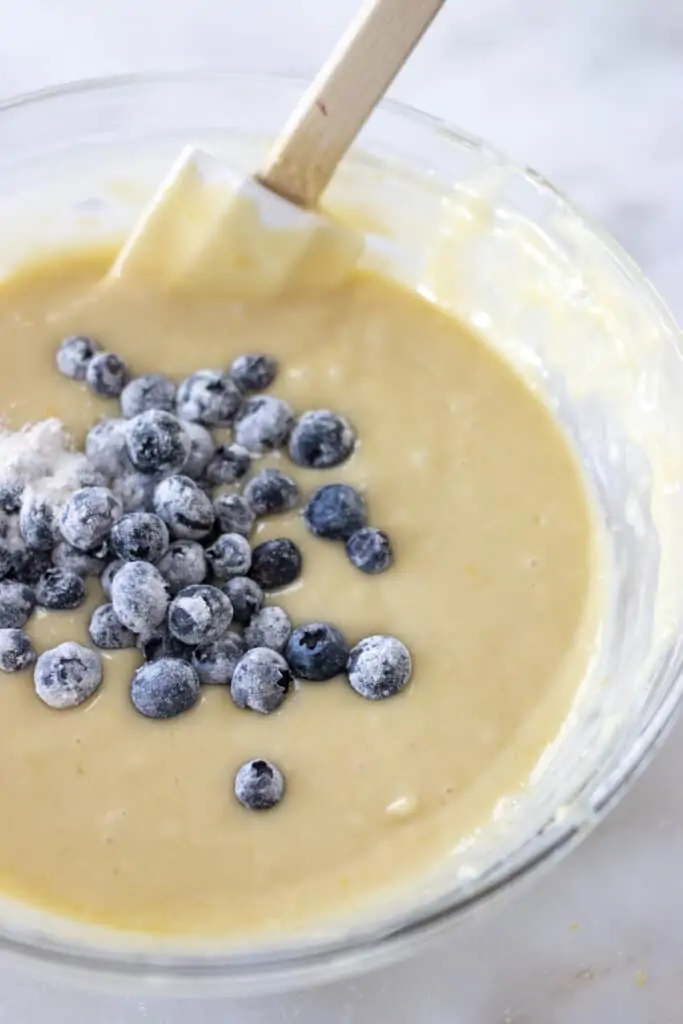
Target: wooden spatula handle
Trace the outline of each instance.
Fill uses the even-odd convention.
[[[314,206],[328,183],[336,167],[380,99],[446,0],[367,0],[360,12],[296,107],[257,177],[267,188],[304,207]]]

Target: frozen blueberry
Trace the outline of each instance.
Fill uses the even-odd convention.
[[[101,350],[101,346],[91,338],[84,336],[71,336],[62,341],[56,355],[56,362],[58,370],[64,375],[72,379],[80,381],[85,380],[88,366],[93,357]]]
[[[277,365],[275,360],[266,355],[245,354],[237,357],[230,366],[230,374],[244,392],[253,392],[265,390],[273,383],[277,373]]]
[[[229,598],[233,607],[233,619],[235,623],[245,626],[249,623],[254,615],[262,609],[264,597],[263,591],[255,581],[248,577],[236,577],[227,581],[222,588]]]
[[[104,418],[96,423],[87,433],[85,443],[85,453],[91,465],[108,477],[115,477],[130,469],[130,463],[127,452],[125,427],[126,421],[120,418]]]
[[[198,677],[192,666],[183,660],[168,657],[164,657],[157,660],[149,661],[136,671],[132,681],[130,694],[132,703],[138,712],[146,717],[160,719],[170,718],[188,710],[196,703],[200,693],[200,685]]]
[[[101,487],[87,487],[76,491],[64,504],[59,519],[59,527],[64,539],[74,547],[87,552],[97,549],[107,538],[114,524],[122,514],[121,504],[109,489]]]
[[[100,576],[106,566],[106,558],[100,555],[99,551],[95,554],[78,550],[65,541],[58,541],[52,552],[52,564],[60,568],[75,573],[83,577],[92,576]]]
[[[264,590],[271,590],[287,586],[300,577],[302,566],[302,558],[300,550],[295,543],[286,538],[277,538],[258,545],[252,552],[252,560],[250,575],[259,585]]]
[[[34,678],[35,691],[39,698],[50,707],[60,709],[75,707],[90,698],[100,685],[102,680],[102,669],[100,656],[96,652],[77,643],[69,641],[43,653],[38,659],[35,667]]]
[[[33,589],[23,583],[6,581],[0,583],[0,628],[22,628],[30,617],[35,606],[35,595]]]
[[[222,533],[238,533],[247,538],[251,535],[255,521],[255,515],[243,497],[236,494],[221,494],[216,497],[213,504],[217,524]]]
[[[156,628],[137,637],[136,644],[145,661],[153,661],[163,658],[171,658],[183,660],[190,662],[192,655],[192,648],[184,644],[170,633],[165,622]]]
[[[123,415],[127,418],[131,418],[143,412],[153,409],[174,412],[175,406],[176,387],[173,381],[160,374],[148,374],[134,379],[127,383],[120,395],[120,404]]]
[[[57,540],[57,517],[54,505],[49,500],[36,494],[34,490],[29,487],[24,491],[21,508],[19,515],[19,528],[21,536],[27,547],[33,550],[51,551]]]
[[[231,602],[225,593],[216,587],[201,584],[186,587],[177,594],[170,605],[168,615],[168,628],[172,635],[185,644],[194,645],[213,642],[224,636],[232,620],[233,615]]]
[[[374,635],[360,641],[351,651],[347,663],[347,671],[350,684],[355,691],[367,699],[376,700],[384,699],[397,694],[408,684],[412,670],[412,660],[409,652],[403,643],[394,637],[383,635]]]
[[[384,571],[393,563],[393,554],[391,545],[388,535],[381,530],[371,527],[364,527],[353,533],[346,542],[346,552],[352,564],[363,572],[369,574],[376,574]]]
[[[52,567],[43,574],[36,585],[35,590],[36,604],[42,607],[54,610],[70,610],[78,607],[84,602],[86,594],[85,585],[81,576],[73,572],[57,567]]]
[[[50,552],[33,550],[21,545],[12,548],[10,552],[11,560],[11,567],[8,576],[19,583],[34,587],[38,580],[52,565],[52,557]]]
[[[114,478],[111,483],[111,490],[120,502],[125,513],[134,512],[152,512],[154,507],[154,496],[157,480],[152,476],[143,473],[133,472],[128,472]]]
[[[319,469],[334,467],[345,461],[353,451],[355,440],[353,428],[346,418],[328,410],[315,410],[304,413],[298,420],[292,431],[289,442],[289,455],[293,462],[304,467]]]
[[[214,523],[214,511],[211,499],[194,480],[184,475],[173,475],[159,482],[154,492],[154,509],[158,516],[166,523],[172,536],[181,539],[199,539],[208,535]]]
[[[270,714],[278,709],[288,694],[292,683],[292,675],[285,659],[277,652],[268,648],[254,648],[246,653],[235,667],[231,683],[231,696],[235,704],[241,708],[247,708],[265,714]]]
[[[165,618],[169,600],[168,590],[164,578],[156,568],[149,563],[141,561],[126,562],[115,575],[111,584],[111,599],[115,614],[124,625],[135,633],[140,634],[154,630]]]
[[[249,648],[268,648],[278,652],[282,652],[292,631],[292,626],[290,618],[284,610],[277,606],[265,606],[254,615],[245,630],[245,639]]]
[[[189,456],[191,447],[190,437],[182,422],[171,413],[161,410],[151,409],[127,420],[126,431],[127,454],[132,464],[141,472],[149,474],[170,473],[181,468]]]
[[[0,479],[0,512],[8,514],[14,514],[20,510],[23,492],[23,486],[10,479]]]
[[[201,683],[226,685],[231,682],[236,665],[246,653],[247,647],[245,640],[237,633],[230,631],[222,639],[195,647],[192,656],[192,663]]]
[[[254,513],[258,517],[273,514],[278,514],[293,510],[299,502],[300,496],[299,488],[293,479],[286,475],[276,468],[265,468],[255,475],[246,485],[244,489],[244,497]]]
[[[172,542],[167,551],[157,564],[157,568],[166,581],[171,594],[175,594],[185,587],[203,583],[207,574],[207,564],[204,549],[196,541],[180,540]]]
[[[100,606],[93,612],[89,626],[89,636],[97,648],[108,650],[114,650],[132,648],[136,645],[135,635],[121,623],[114,611],[112,604],[108,603]]]
[[[36,659],[36,653],[30,639],[20,628],[2,628],[0,632],[0,671],[7,672],[20,671],[32,665]]]
[[[177,414],[181,419],[198,422],[206,426],[229,426],[234,420],[243,398],[242,391],[227,373],[211,370],[201,370],[186,378],[180,385],[177,392],[176,405]]]
[[[237,771],[234,781],[234,789],[235,795],[240,804],[249,810],[261,811],[268,810],[280,803],[283,798],[285,790],[285,779],[280,769],[274,763],[261,759],[245,762]]]
[[[100,576],[100,584],[105,594],[109,597],[111,597],[111,588],[114,577],[121,567],[125,564],[123,560],[119,559],[115,559],[108,564],[102,572]]]
[[[108,397],[117,397],[121,395],[128,379],[128,373],[127,366],[121,358],[112,353],[101,353],[94,356],[89,362],[86,369],[86,383],[96,393]]]
[[[350,485],[337,483],[323,486],[315,492],[304,509],[304,520],[309,529],[318,537],[333,540],[347,540],[351,535],[366,525],[366,509],[363,497]]]
[[[209,431],[201,424],[191,421],[183,421],[191,442],[190,453],[182,469],[183,474],[195,480],[201,478],[213,456],[215,448],[214,441]]]
[[[205,479],[212,486],[217,486],[231,484],[236,482],[246,475],[251,465],[251,457],[246,449],[237,444],[226,444],[217,446],[205,470]]]
[[[252,552],[248,540],[240,534],[221,534],[206,551],[207,562],[216,578],[220,580],[226,580],[233,577],[246,575],[251,566]]]
[[[259,396],[247,399],[241,409],[235,425],[235,440],[252,454],[259,455],[281,448],[286,444],[294,424],[294,417],[291,407],[284,400],[271,396]]]
[[[134,512],[123,516],[113,527],[110,536],[110,544],[112,552],[121,559],[125,561],[141,560],[155,563],[162,557],[169,547],[169,535],[167,526],[156,513]]]
[[[295,677],[311,681],[326,681],[338,675],[345,669],[349,655],[349,645],[343,634],[337,628],[325,623],[315,622],[296,628],[288,640],[284,653],[286,659]]]

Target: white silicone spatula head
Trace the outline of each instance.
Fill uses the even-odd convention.
[[[313,210],[336,168],[374,108],[446,0],[368,0],[292,114],[259,172],[252,178],[238,181],[227,166],[205,151],[189,147],[180,156],[127,239],[108,275],[109,281],[136,280],[164,287],[186,286],[249,296],[271,295],[292,286],[324,287],[336,284],[362,254],[363,237]]]

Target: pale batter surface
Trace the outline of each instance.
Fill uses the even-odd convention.
[[[397,561],[383,576],[367,577],[349,565],[342,547],[308,535],[297,513],[268,520],[258,536],[290,536],[303,547],[303,581],[275,599],[299,622],[325,619],[344,630],[352,643],[372,633],[392,633],[408,644],[414,659],[413,681],[403,694],[383,702],[364,701],[343,681],[302,684],[275,715],[237,710],[224,687],[207,687],[194,710],[168,722],[143,719],[130,706],[127,687],[139,655],[129,651],[105,654],[105,681],[93,701],[71,711],[52,711],[35,697],[30,674],[0,677],[0,888],[12,895],[77,918],[121,928],[169,934],[224,935],[295,929],[365,905],[384,891],[417,882],[474,828],[485,824],[498,798],[523,786],[542,751],[558,732],[586,666],[592,641],[593,529],[589,501],[571,451],[545,407],[484,343],[444,314],[382,280],[358,276],[331,295],[282,298],[260,305],[152,298],[121,289],[54,323],[53,314],[87,292],[107,265],[95,256],[29,272],[0,291],[0,408],[11,427],[55,415],[79,438],[102,415],[118,415],[118,407],[57,374],[54,349],[65,334],[88,333],[125,358],[134,374],[162,370],[179,378],[199,368],[225,367],[237,353],[263,351],[276,356],[282,369],[273,389],[298,411],[329,407],[351,417],[361,443],[349,463],[334,471],[294,471],[305,492],[339,479],[366,489],[372,524],[388,530]],[[243,760],[264,756],[283,766],[289,784],[285,800],[271,813],[250,813],[236,804],[231,777]],[[85,640],[87,613],[34,615],[29,628],[40,650],[64,639]],[[103,599],[94,583],[91,606]]]

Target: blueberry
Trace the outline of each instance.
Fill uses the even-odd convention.
[[[255,614],[260,611],[263,605],[264,595],[262,590],[255,581],[248,577],[235,577],[226,582],[222,588],[229,598],[233,607],[233,619],[235,623],[246,626]]]
[[[199,539],[208,535],[214,523],[214,512],[211,500],[195,481],[185,475],[173,475],[159,482],[154,492],[154,509],[158,516],[166,523],[172,536],[181,539]]]
[[[84,336],[71,336],[62,341],[56,355],[56,362],[58,370],[64,375],[72,379],[80,381],[85,380],[88,366],[93,357],[101,350],[101,346],[91,338]]]
[[[20,510],[23,492],[23,486],[10,479],[0,479],[0,512],[10,514],[14,514]]]
[[[49,500],[36,494],[34,490],[29,487],[24,491],[21,508],[19,515],[19,528],[21,536],[27,547],[33,550],[51,551],[57,540],[57,518],[54,506]]]
[[[289,455],[293,462],[304,467],[319,469],[334,467],[345,461],[353,451],[355,440],[353,428],[346,418],[328,410],[316,410],[304,413],[298,420],[292,432],[289,442]]]
[[[64,541],[58,541],[52,552],[52,561],[53,565],[83,577],[92,576],[100,576],[106,566],[106,557],[100,557],[99,550],[96,554],[80,551]]]
[[[277,365],[274,359],[265,355],[246,354],[237,357],[233,362],[230,368],[230,375],[244,392],[254,392],[264,390],[272,384],[277,374]]]
[[[192,656],[192,664],[201,683],[226,685],[231,682],[236,665],[246,653],[247,647],[245,640],[236,632],[228,632],[222,639],[209,643],[205,643],[195,647]]]
[[[143,412],[153,409],[174,412],[175,407],[176,387],[173,381],[160,374],[149,374],[131,380],[123,389],[120,396],[120,405],[124,417],[131,418]]]
[[[160,719],[170,718],[188,710],[196,703],[200,693],[200,683],[195,671],[188,663],[180,659],[164,657],[157,660],[149,661],[136,671],[132,681],[130,694],[132,703],[138,712],[146,717]]]
[[[346,552],[353,565],[365,573],[370,574],[376,574],[384,571],[393,563],[393,553],[389,538],[385,532],[372,527],[364,527],[353,533],[346,542]]]
[[[366,525],[366,509],[363,497],[351,486],[337,483],[323,486],[315,492],[304,509],[304,520],[309,529],[318,537],[333,540],[347,540],[352,534]]]
[[[259,396],[247,399],[241,409],[235,427],[235,440],[254,455],[263,454],[281,448],[286,444],[294,424],[294,416],[291,408],[284,400],[271,396]]]
[[[170,594],[174,594],[186,587],[203,583],[207,574],[207,564],[204,550],[198,542],[183,540],[172,542],[164,556],[158,561],[157,568],[167,583]]]
[[[127,454],[133,465],[141,472],[149,474],[170,473],[181,468],[190,454],[191,444],[189,435],[181,421],[171,413],[161,410],[151,409],[138,415],[127,421],[126,434]]]
[[[162,557],[169,547],[169,535],[167,526],[155,513],[135,512],[123,516],[113,527],[110,536],[110,546],[114,554],[125,561],[141,560],[155,563]]]
[[[89,626],[89,636],[97,648],[108,650],[126,649],[134,647],[136,642],[135,635],[121,623],[114,611],[112,604],[104,604],[95,609],[92,615]]]
[[[35,590],[36,604],[42,607],[53,610],[70,610],[78,607],[84,602],[86,594],[85,585],[81,576],[73,572],[57,567],[52,567],[43,574],[36,585]]]
[[[284,653],[286,659],[295,677],[311,681],[326,681],[338,675],[345,669],[349,655],[349,645],[343,634],[337,628],[325,623],[315,622],[296,628],[288,640]]]
[[[246,575],[251,566],[252,554],[248,540],[240,534],[221,534],[210,547],[206,548],[206,557],[209,565],[215,577],[220,580],[224,580],[234,577]]]
[[[34,677],[35,691],[39,698],[50,707],[60,709],[75,707],[90,698],[100,685],[102,680],[102,669],[100,656],[96,652],[77,643],[68,641],[44,653],[38,658],[35,668]]]
[[[101,353],[94,356],[89,362],[86,369],[86,383],[96,393],[106,397],[116,397],[120,396],[128,380],[128,371],[126,365],[121,358],[112,353]]]
[[[0,580],[5,579],[10,574],[12,567],[12,552],[9,546],[5,540],[0,540]]]
[[[176,403],[177,414],[181,419],[194,421],[207,426],[229,426],[234,420],[243,398],[242,391],[227,373],[211,370],[201,370],[186,378],[178,388]]]
[[[153,476],[136,472],[128,472],[114,478],[111,483],[111,491],[120,502],[125,513],[136,512],[152,512],[154,508],[154,494],[157,482]]]
[[[237,444],[226,444],[217,446],[205,470],[205,479],[212,486],[232,484],[244,477],[251,467],[251,457],[245,448]]]
[[[254,615],[245,630],[245,639],[249,648],[268,648],[278,652],[282,652],[292,631],[292,626],[290,618],[284,610],[277,606],[265,606]]]
[[[287,586],[296,580],[300,576],[302,567],[302,557],[299,549],[295,543],[286,538],[277,538],[258,545],[252,552],[252,561],[250,575],[259,585],[264,590],[271,590]]]
[[[91,465],[108,477],[115,477],[130,469],[130,463],[127,452],[126,435],[125,431],[126,421],[120,418],[104,418],[96,423],[87,433],[85,443],[85,453]]]
[[[247,538],[251,535],[255,521],[255,515],[243,497],[236,494],[221,494],[216,497],[213,504],[215,516],[218,526],[223,533],[238,533]]]
[[[51,553],[46,551],[35,551],[22,545],[11,549],[11,567],[9,577],[17,582],[34,587],[40,578],[52,565]]]
[[[149,563],[141,561],[126,562],[114,576],[111,586],[111,599],[115,613],[124,626],[138,634],[153,630],[164,620],[169,602],[168,590],[164,579],[157,569]]]
[[[189,455],[182,468],[183,474],[194,479],[201,478],[213,456],[215,449],[214,441],[209,431],[201,424],[190,421],[184,421],[185,428],[190,438],[191,446]]]
[[[156,628],[137,637],[136,644],[145,661],[155,661],[161,658],[169,658],[178,659],[190,662],[192,655],[192,648],[184,644],[169,632],[165,622]]]
[[[234,781],[234,791],[237,799],[246,809],[258,811],[268,810],[280,803],[283,798],[285,790],[285,779],[280,769],[274,763],[261,759],[245,762],[237,771]]]
[[[30,639],[20,628],[5,628],[0,630],[0,671],[7,672],[20,671],[32,665],[36,659],[36,653]]]
[[[266,648],[254,648],[246,653],[235,667],[231,683],[231,696],[235,704],[241,708],[247,708],[265,714],[270,714],[278,709],[288,694],[292,683],[292,675],[284,658],[276,651]]]
[[[102,572],[100,576],[100,584],[105,594],[109,597],[111,597],[111,589],[114,577],[121,567],[125,564],[123,560],[119,559],[115,559],[108,564]]]
[[[275,468],[264,468],[246,484],[244,491],[244,497],[254,513],[258,517],[273,514],[278,514],[293,510],[299,502],[300,498],[299,489],[295,481]]]
[[[375,635],[362,640],[351,650],[347,664],[347,671],[350,684],[355,691],[367,699],[376,700],[384,699],[397,694],[405,687],[410,678],[412,670],[412,661],[409,651],[401,641],[391,636]]]
[[[194,645],[213,642],[224,636],[232,620],[233,615],[231,601],[219,588],[207,585],[194,585],[185,588],[178,593],[170,604],[168,615],[168,628],[172,635],[185,644]]]
[[[33,590],[27,585],[17,582],[0,582],[0,628],[22,628],[28,620],[35,606],[35,595]]]
[[[62,508],[59,520],[59,527],[64,539],[74,547],[82,551],[90,552],[100,547],[110,533],[112,527],[122,514],[122,508],[120,503],[108,488],[100,487],[84,487],[71,495]]]

